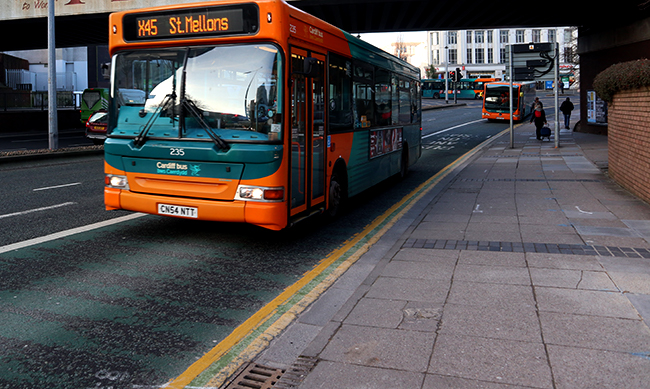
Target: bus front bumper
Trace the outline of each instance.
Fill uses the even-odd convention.
[[[113,210],[122,209],[137,212],[175,217],[224,222],[248,223],[272,230],[278,231],[286,227],[288,212],[286,202],[272,202],[272,203],[237,200],[231,201],[223,201],[181,198],[135,193],[125,190],[106,187],[104,193],[106,210]]]

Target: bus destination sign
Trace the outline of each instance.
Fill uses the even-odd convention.
[[[175,11],[165,11],[149,13],[130,14],[125,16],[123,22],[125,40],[131,41],[200,37],[248,33],[257,31],[258,21],[256,6],[244,5],[235,7],[217,7],[182,9]]]

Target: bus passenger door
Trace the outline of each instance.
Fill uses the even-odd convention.
[[[325,161],[326,143],[325,132],[326,126],[325,119],[325,57],[302,49],[292,48],[291,57],[291,143],[290,202],[290,216],[293,216],[325,201]],[[312,67],[316,67],[309,78],[305,76],[305,61],[308,57],[317,59],[311,62]]]

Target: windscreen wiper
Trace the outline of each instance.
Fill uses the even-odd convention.
[[[215,133],[215,132],[203,118],[195,104],[192,100],[186,99],[182,99],[181,102],[182,106],[193,116],[194,116],[201,126],[218,147],[226,151],[230,148],[228,144]]]
[[[176,99],[176,93],[172,92],[171,94],[167,94],[160,104],[158,106],[145,125],[138,135],[134,139],[134,145],[137,147],[141,147],[146,141],[146,136],[149,131],[157,119],[161,114],[163,110],[167,109],[167,106]],[[147,112],[143,109],[141,112],[141,116]]]

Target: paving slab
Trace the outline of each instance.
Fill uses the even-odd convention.
[[[483,265],[459,264],[456,268],[454,274],[454,281],[463,281],[485,283],[510,284],[513,285],[531,285],[530,277],[528,269],[521,267],[500,266],[492,265]]]
[[[451,280],[429,280],[388,277],[379,277],[371,287],[366,296],[371,297],[392,300],[417,301],[439,303],[443,303],[447,297],[451,284]]]
[[[620,291],[609,277],[605,271],[566,270],[566,269],[531,268],[530,273],[533,285],[537,286],[576,289],[581,289],[618,292]]]
[[[650,330],[641,319],[624,319],[618,318],[569,314],[553,312],[540,312],[540,320],[544,336],[544,341],[548,344],[623,352],[628,353],[642,353],[650,350]]]
[[[473,380],[456,377],[431,374],[427,374],[422,389],[524,389],[528,387],[490,382],[478,380]]]
[[[439,333],[444,334],[453,334],[476,337],[534,342],[542,343],[541,329],[536,310],[532,307],[525,309],[508,307],[502,308],[447,304],[445,307]]]
[[[421,387],[424,378],[424,374],[407,371],[403,371],[392,369],[389,370],[385,369],[328,361],[320,361],[318,364],[305,379],[301,387],[313,389],[350,388],[397,389],[411,389]]]
[[[349,325],[344,324],[334,336],[320,355],[323,360],[373,367],[380,367],[422,373],[426,372],[436,336],[434,333]]]
[[[589,349],[578,347],[570,347],[555,345],[548,345],[550,364],[553,370],[554,379],[557,389],[590,389],[597,388],[601,389],[635,388],[642,389],[650,387],[650,358],[642,353],[636,355],[628,353]]]
[[[440,334],[437,340],[428,372],[442,375],[446,374],[464,378],[492,382],[526,386],[533,388],[553,388],[552,377],[543,343],[517,341],[455,335],[451,334]]]
[[[633,320],[640,319],[638,312],[624,295],[619,292],[599,291],[557,288],[543,287],[535,287],[535,292],[538,305],[540,312],[544,311],[599,316],[633,319]]]

